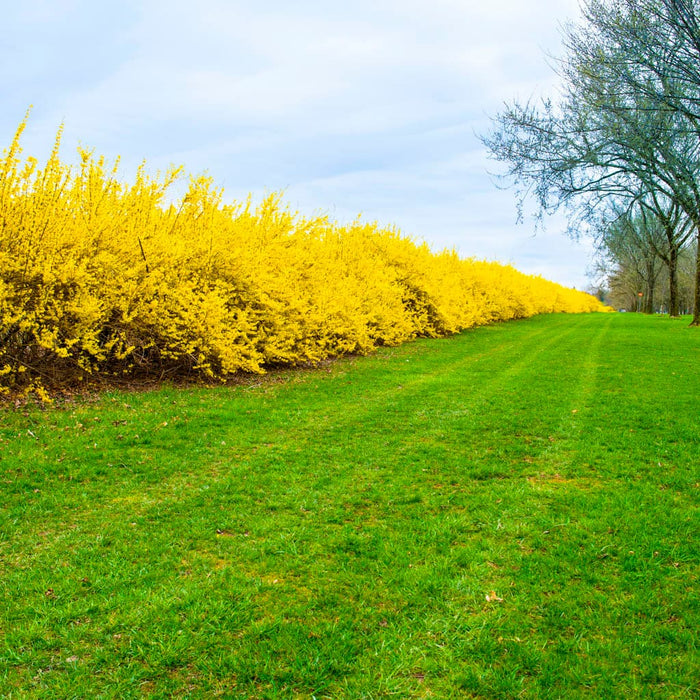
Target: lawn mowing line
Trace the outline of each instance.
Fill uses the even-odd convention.
[[[612,318],[608,316],[604,325],[596,327],[596,333],[586,347],[584,358],[576,362],[580,369],[577,374],[576,390],[570,393],[571,398],[568,402],[568,406],[552,435],[552,440],[539,455],[542,461],[556,467],[558,472],[572,466],[578,454],[575,447],[580,443],[586,415],[590,409],[588,405],[589,400],[595,393],[599,368],[599,361],[602,342],[609,335]]]
[[[400,379],[393,376],[384,382],[394,384],[382,390],[374,389],[370,397],[363,397],[362,410],[358,411],[355,403],[353,412],[345,412],[343,406],[334,407],[333,423],[328,427],[319,425],[315,414],[310,414],[301,427],[300,433],[307,433],[309,441],[318,441],[323,435],[338,433],[348,428],[359,428],[367,423],[376,426],[386,422],[387,406],[398,403],[395,399],[401,399],[401,403],[406,404],[412,397],[427,395],[426,386],[433,385],[432,395],[436,395],[442,386],[449,386],[461,390],[463,385],[458,381],[460,374],[466,374],[463,370],[486,358],[490,365],[501,362],[500,358],[517,352],[519,356],[515,361],[507,363],[505,370],[499,366],[496,372],[490,374],[467,398],[460,396],[459,403],[462,410],[474,412],[489,402],[490,397],[497,394],[505,384],[513,381],[532,361],[532,357],[547,348],[557,344],[578,330],[567,325],[557,333],[553,333],[551,328],[546,327],[528,335],[525,345],[520,337],[508,344],[500,343],[494,351],[466,356],[462,352],[458,358],[445,358],[443,354],[437,353],[436,369],[415,377],[401,378],[400,389],[395,383]],[[546,339],[544,343],[538,342],[543,334]]]

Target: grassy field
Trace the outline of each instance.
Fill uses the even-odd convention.
[[[0,411],[0,697],[7,698],[578,698],[700,698],[700,332],[684,320],[609,314],[545,317],[482,328],[446,340],[420,341],[312,371],[289,372],[231,387],[115,394],[62,407]]]

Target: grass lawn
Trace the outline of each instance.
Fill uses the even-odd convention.
[[[448,339],[424,340],[316,370],[289,372],[231,387],[183,389],[168,387],[140,394],[107,393],[98,400],[59,407],[0,410],[0,697],[12,698],[575,698],[699,698],[700,687],[700,329],[688,329],[688,320],[611,314],[543,317],[478,329]]]

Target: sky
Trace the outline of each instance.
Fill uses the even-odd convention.
[[[143,160],[150,172],[181,164],[187,173],[211,175],[229,202],[281,190],[288,205],[306,215],[324,214],[345,223],[359,215],[429,243],[435,249],[454,248],[464,257],[496,260],[569,286],[586,288],[591,262],[591,245],[566,238],[563,217],[553,217],[537,232],[532,219],[518,225],[515,194],[496,185],[499,164],[490,159],[478,136],[489,131],[492,119],[508,101],[556,94],[557,78],[550,60],[560,52],[560,25],[577,17],[578,0],[429,0],[203,0],[183,2],[179,0],[1,0],[4,31],[0,40],[0,148],[6,148],[29,105],[33,107],[23,141],[25,155],[47,157],[59,125],[64,124],[62,158],[77,163],[76,146],[82,145],[111,160],[120,155],[122,177],[127,181]]]

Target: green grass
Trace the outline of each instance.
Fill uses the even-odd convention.
[[[289,372],[238,386],[209,389],[166,388],[140,394],[106,394],[98,400],[44,410],[36,408],[0,411],[0,697],[11,698],[595,698],[700,698],[700,515],[700,334],[684,320],[611,314],[543,317],[478,329],[449,339],[421,341],[313,371]]]

